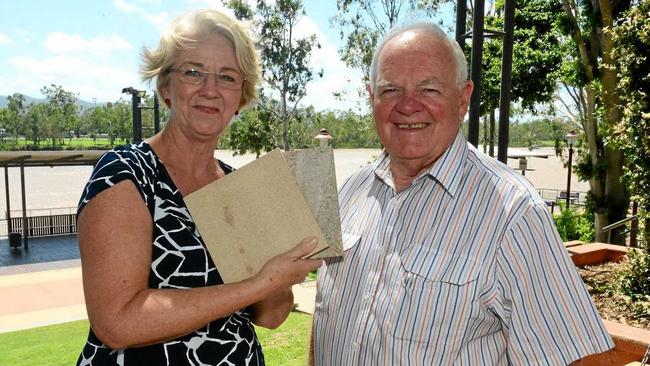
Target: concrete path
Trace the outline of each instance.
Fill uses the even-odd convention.
[[[49,262],[51,266],[61,265],[69,267],[46,270],[29,271],[29,265],[38,268],[38,264],[21,265],[22,268],[5,267],[6,272],[12,272],[16,274],[0,275],[0,292],[2,296],[0,303],[0,333],[83,319],[87,318],[82,287],[81,268],[78,261],[65,261],[66,263]],[[314,280],[293,286],[295,301],[298,311],[313,313],[316,288]]]

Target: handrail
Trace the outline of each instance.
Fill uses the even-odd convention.
[[[631,216],[611,224],[606,226],[601,229],[601,232],[608,232],[608,236],[607,243],[611,243],[611,231],[614,229],[624,225],[627,223],[638,219],[637,215],[632,215],[634,216]]]
[[[617,222],[603,227],[601,231],[610,231],[625,224],[630,221],[637,219],[637,217],[635,214],[634,216],[628,217]]]

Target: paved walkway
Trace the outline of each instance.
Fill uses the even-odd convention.
[[[0,303],[0,333],[83,319],[87,318],[84,302],[81,275],[81,268],[77,249],[75,258],[60,259],[62,252],[74,252],[70,247],[76,248],[76,236],[40,238],[30,240],[29,251],[22,250],[12,252],[7,243],[0,242],[0,292],[2,296]],[[293,287],[297,310],[312,314],[314,309],[315,281],[310,281]]]

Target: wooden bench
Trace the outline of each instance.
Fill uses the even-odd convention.
[[[579,192],[570,192],[569,195],[569,201],[570,203],[574,203],[578,201],[579,197]],[[567,191],[560,191],[560,195],[556,197],[556,202],[565,202],[567,198]]]

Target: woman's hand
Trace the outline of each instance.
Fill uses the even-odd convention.
[[[317,238],[309,237],[304,239],[294,248],[269,260],[255,277],[265,289],[271,289],[271,294],[251,307],[253,324],[272,329],[276,328],[284,322],[293,307],[293,294],[291,290],[292,285],[303,282],[308,272],[315,270],[323,263],[321,259],[303,259],[317,246]]]
[[[290,288],[292,285],[303,282],[307,274],[312,271],[317,269],[322,263],[322,259],[308,259],[304,258],[317,246],[318,239],[314,237],[307,237],[300,242],[297,246],[286,252],[276,256],[267,261],[255,277],[274,293],[282,289]]]

